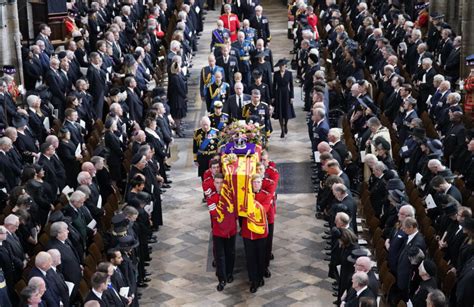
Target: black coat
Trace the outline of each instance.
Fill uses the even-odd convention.
[[[13,288],[18,278],[18,276],[16,276],[16,273],[13,260],[10,253],[9,252],[5,245],[4,244],[0,246],[0,267],[3,272],[4,277],[6,281],[6,283],[9,288]]]
[[[237,101],[237,95],[233,95],[228,98],[225,102],[223,108],[223,112],[229,114],[232,120],[244,120],[243,116],[242,109],[245,104],[250,103],[251,99],[251,96],[246,94],[242,94],[241,97],[241,107],[240,107],[238,102]]]
[[[51,238],[49,242],[47,243],[46,250],[53,249],[58,249],[61,255],[61,262],[60,271],[63,275],[65,280],[74,283],[78,286],[82,278],[82,271],[80,265],[79,257],[76,251],[72,246],[69,240],[64,243],[55,238]]]
[[[6,186],[7,191],[9,191],[19,184],[19,177],[21,174],[21,170],[17,168],[8,155],[2,152],[0,152],[0,173],[4,174]]]
[[[426,307],[426,300],[427,296],[430,291],[438,288],[437,286],[437,282],[435,279],[431,278],[430,279],[421,281],[419,287],[415,292],[411,299],[413,306],[422,307]]]
[[[105,142],[105,146],[108,148],[110,153],[107,161],[110,171],[111,178],[118,183],[121,179],[122,173],[122,165],[123,155],[122,146],[119,138],[111,131],[107,130],[104,137]]]
[[[425,253],[426,249],[426,246],[424,238],[420,231],[418,232],[409,243],[405,244],[399,255],[396,273],[397,279],[397,286],[400,290],[404,291],[408,291],[410,289],[410,285],[413,274],[415,268],[411,264],[408,255],[408,249],[416,247],[420,249]]]
[[[93,65],[89,65],[86,76],[89,82],[90,86],[89,91],[93,98],[94,105],[93,106],[95,111],[96,119],[102,119],[103,115],[104,99],[107,91],[107,87],[106,72],[100,69],[95,68]]]
[[[278,119],[290,119],[296,117],[295,113],[291,99],[294,99],[293,80],[292,74],[289,70],[284,72],[283,77],[279,70],[273,74],[273,96],[275,100],[274,105],[275,109],[274,110],[273,118]]]
[[[82,133],[82,128],[77,122],[73,122],[66,120],[63,125],[63,127],[69,130],[71,136],[70,140],[76,147],[80,144],[84,144],[84,141]]]
[[[187,95],[188,89],[184,78],[181,73],[176,74],[170,74],[168,88],[167,93],[168,103],[170,107],[170,112],[174,119],[175,118],[180,119],[186,116],[187,108]]]
[[[43,71],[40,60],[37,58],[33,58],[23,62],[23,68],[25,85],[25,89],[28,90],[34,90],[36,86],[37,82],[41,81],[42,79]]]
[[[75,153],[76,149],[76,145],[70,141],[66,142],[65,141],[61,141],[58,148],[57,153],[60,159],[63,163],[65,168],[66,176],[66,183],[69,187],[74,188],[78,185],[77,180],[77,176],[80,171],[80,162],[76,158]]]
[[[368,288],[367,288],[364,290],[357,296],[357,292],[353,289],[351,289],[351,295],[346,298],[346,304],[343,306],[352,307],[358,307],[359,305],[359,300],[364,297],[366,297],[371,298],[375,300],[377,296]]]
[[[143,115],[143,107],[144,109],[143,103],[140,98],[135,91],[129,88],[128,87],[126,91],[127,93],[127,97],[126,101],[128,117],[132,120],[134,120],[139,123],[142,121]]]
[[[85,300],[85,302],[91,301],[95,301],[99,302],[100,306],[101,307],[108,307],[111,306],[107,304],[105,300],[105,292],[103,292],[101,298],[100,298],[91,291],[90,291],[86,297]]]
[[[30,272],[28,278],[29,281],[32,277],[39,277],[43,279],[45,283],[46,287],[46,290],[42,297],[41,297],[43,302],[44,301],[47,305],[48,306],[59,306],[61,299],[60,295],[59,294],[59,290],[55,281],[51,280],[51,274],[49,277],[47,272],[45,276],[37,267],[33,267]]]
[[[234,74],[239,71],[238,70],[239,64],[237,57],[230,55],[229,54],[227,61],[227,63],[224,62],[224,58],[220,57],[216,59],[216,65],[222,67],[224,70],[224,81],[228,83],[230,83],[229,84],[232,90],[234,86]]]

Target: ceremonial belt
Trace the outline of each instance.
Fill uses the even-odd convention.
[[[243,56],[245,57],[240,57],[240,60],[246,61],[250,60],[250,56]]]
[[[215,42],[214,47],[218,46],[216,47],[222,47],[226,45],[223,43],[216,43]]]
[[[206,151],[202,150],[198,150],[198,153],[204,155],[214,154],[218,151],[216,150],[210,150]]]

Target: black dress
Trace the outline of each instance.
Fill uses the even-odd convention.
[[[295,113],[292,102],[290,103],[291,99],[294,98],[293,82],[292,73],[288,71],[285,71],[284,76],[278,71],[274,73],[273,80],[273,91],[275,100],[273,118],[278,119],[288,119],[295,118]]]
[[[176,74],[171,74],[169,78],[168,90],[167,95],[170,107],[170,112],[173,118],[178,119],[185,118],[187,111],[187,104],[186,100],[187,94],[187,86],[184,78],[181,73]]]

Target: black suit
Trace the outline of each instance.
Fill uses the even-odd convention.
[[[55,281],[51,280],[50,275],[48,278],[48,274],[44,275],[37,267],[33,267],[30,272],[29,277],[28,275],[28,280],[32,278],[33,277],[39,277],[43,279],[45,283],[46,287],[46,290],[42,297],[42,301],[44,301],[47,305],[48,306],[59,306],[60,304],[61,298],[59,295],[59,289],[57,289],[57,285],[56,285]]]
[[[66,240],[64,243],[55,238],[51,238],[46,247],[46,250],[53,249],[58,249],[61,255],[61,266],[60,270],[63,275],[65,280],[76,284],[75,290],[80,282],[82,278],[82,271],[80,266],[79,257],[76,252],[69,240]]]
[[[23,68],[25,85],[25,89],[28,90],[34,90],[36,86],[37,82],[41,81],[42,80],[43,70],[40,60],[38,58],[34,57],[33,59],[30,59],[24,62],[23,63]]]
[[[77,147],[79,144],[83,144],[84,142],[83,136],[81,132],[82,127],[77,123],[66,120],[64,123],[63,127],[69,130],[71,137],[70,141]]]
[[[38,162],[39,165],[43,166],[43,170],[45,171],[45,175],[44,180],[45,181],[51,186],[52,192],[56,195],[58,194],[59,186],[60,188],[60,183],[58,179],[56,174],[56,170],[52,158],[47,158],[45,155],[41,154],[39,159]]]
[[[50,41],[48,37],[44,36],[43,35],[39,33],[36,38],[35,41],[35,42],[39,40],[43,41],[45,46],[44,52],[49,56],[51,56],[55,51],[54,47]]]
[[[45,83],[47,84],[52,95],[53,96],[51,102],[55,108],[59,110],[60,118],[63,118],[65,107],[66,99],[67,85],[62,78],[57,70],[51,68],[47,70],[45,77]]]
[[[229,83],[231,89],[233,89],[234,85],[234,74],[238,71],[238,67],[239,63],[237,58],[235,56],[229,55],[227,59],[227,63],[224,62],[224,58],[223,56],[216,59],[216,65],[222,67],[224,70],[224,81],[228,83]]]
[[[244,105],[251,102],[251,96],[246,94],[242,94],[240,100],[241,98],[240,104],[237,100],[237,95],[233,95],[228,98],[224,103],[223,110],[223,112],[229,114],[229,115],[233,121],[235,119],[239,120],[243,120],[244,119],[242,111]]]
[[[127,94],[126,105],[127,105],[128,117],[132,120],[134,120],[139,123],[142,121],[143,115],[143,104],[141,100],[134,90],[127,88],[126,90]]]
[[[100,299],[94,292],[90,291],[86,297],[85,300],[85,302],[91,301],[95,301],[99,302],[100,306],[103,307],[108,307],[111,306],[107,304],[104,299],[105,299],[105,292],[102,293],[102,297]]]
[[[3,272],[10,298],[10,300],[17,297],[14,290],[14,287],[17,281],[19,275],[14,268],[13,261],[12,257],[5,244],[0,246],[0,268]]]
[[[21,174],[21,170],[17,168],[6,153],[2,152],[0,152],[0,173],[2,173],[5,178],[6,187],[7,191],[9,191],[18,185],[19,181],[19,177]]]
[[[364,297],[366,297],[371,298],[375,300],[376,299],[376,295],[368,288],[366,288],[358,295],[357,296],[357,292],[353,289],[350,290],[348,295],[346,299],[346,304],[343,306],[348,307],[358,307],[359,305],[359,300]]]
[[[105,142],[105,146],[110,150],[110,154],[107,160],[108,165],[110,170],[111,179],[117,182],[121,181],[122,171],[122,164],[123,156],[122,145],[119,138],[111,131],[106,131],[104,136]]]
[[[445,64],[444,69],[447,76],[451,78],[451,83],[452,83],[456,82],[459,78],[460,60],[460,47],[458,48],[452,49],[447,58]]]
[[[103,119],[104,97],[107,91],[107,85],[106,74],[103,70],[95,68],[93,65],[89,65],[87,72],[87,78],[89,82],[90,86],[89,91],[93,98],[94,106],[93,106],[95,111],[96,119]]]
[[[420,248],[425,254],[426,246],[424,238],[420,231],[406,244],[401,251],[399,256],[398,261],[396,272],[396,284],[399,291],[400,291],[401,297],[404,301],[407,301],[408,296],[411,282],[413,274],[416,268],[410,262],[408,254],[408,251],[413,248]]]

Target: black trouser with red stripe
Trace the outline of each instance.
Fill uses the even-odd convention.
[[[272,253],[273,233],[274,233],[274,223],[270,224],[268,224],[268,235],[266,239],[265,250],[265,268],[269,269],[267,268],[269,267]]]
[[[229,276],[233,274],[234,265],[235,261],[235,243],[236,237],[235,235],[229,238],[224,238],[216,236],[213,236],[213,241],[215,253],[215,258],[217,274],[219,282],[226,282]]]
[[[246,256],[247,269],[250,281],[257,284],[263,279],[265,268],[265,250],[266,238],[264,238],[253,240],[244,238],[244,244]]]

